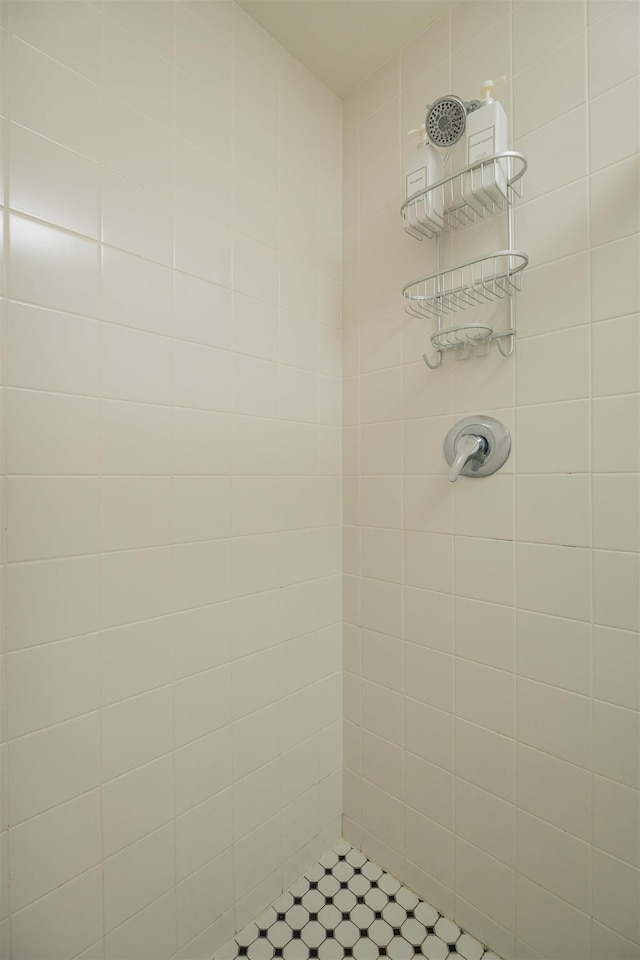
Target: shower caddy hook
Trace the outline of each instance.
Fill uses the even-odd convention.
[[[436,273],[409,282],[402,289],[405,310],[409,315],[436,320],[436,329],[430,340],[438,355],[434,363],[423,353],[423,359],[430,370],[439,368],[444,351],[453,349],[466,360],[472,347],[486,355],[491,341],[496,340],[500,353],[507,358],[513,353],[515,328],[515,292],[521,288],[522,272],[528,263],[528,255],[514,249],[514,200],[522,195],[522,179],[527,167],[526,159],[519,152],[503,150],[475,162],[409,196],[402,205],[401,214],[405,231],[417,240],[436,239]],[[445,269],[441,269],[440,235],[507,210],[507,248]],[[426,121],[427,134],[437,146],[450,146],[459,140],[465,128],[466,113],[476,109],[477,100],[468,105],[456,97],[446,97],[436,102],[429,110]],[[509,304],[509,325],[505,332],[498,333],[487,323],[468,323],[455,326],[444,326],[443,315],[506,297]],[[444,114],[458,121],[440,136],[432,118]],[[436,220],[434,210],[442,211]],[[509,341],[505,349],[502,342]]]

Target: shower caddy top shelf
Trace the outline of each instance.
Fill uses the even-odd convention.
[[[410,197],[402,204],[401,214],[405,231],[418,240],[436,238],[436,273],[412,281],[403,288],[405,311],[411,315],[436,319],[436,331],[430,338],[438,359],[433,363],[423,354],[424,362],[433,370],[441,364],[443,352],[453,349],[459,359],[465,359],[473,348],[477,353],[487,353],[491,340],[496,340],[501,353],[505,356],[512,354],[515,329],[515,313],[513,293],[520,288],[522,273],[528,262],[527,255],[514,249],[514,199],[522,194],[522,179],[528,165],[523,155],[514,151],[504,151],[462,169]],[[443,270],[440,266],[440,233],[447,233],[507,210],[507,248]],[[443,325],[443,315],[507,296],[509,301],[509,327],[504,333],[497,333],[486,323],[469,323],[453,327]],[[442,210],[443,225],[440,231],[435,231],[428,215],[435,207]],[[504,185],[506,197],[495,187],[500,177]],[[505,350],[501,344],[504,339],[510,342]]]

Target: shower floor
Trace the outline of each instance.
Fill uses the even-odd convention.
[[[281,957],[285,960],[341,960],[345,957],[367,960],[385,956],[394,960],[410,960],[415,957],[437,960],[459,957],[470,960],[500,960],[494,954],[346,842],[342,841],[326,854],[254,921],[215,954],[214,960],[233,960],[242,956],[254,960],[268,960]]]

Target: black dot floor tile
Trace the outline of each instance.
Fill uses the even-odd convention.
[[[411,960],[416,957],[432,960],[500,960],[497,956],[397,880],[343,840],[327,853],[253,922],[249,924],[215,954],[213,960],[270,960],[275,957],[284,960],[376,960],[382,956],[394,960]]]

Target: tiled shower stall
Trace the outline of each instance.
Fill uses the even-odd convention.
[[[341,101],[233,2],[210,0],[5,0],[0,6],[3,236],[2,309],[2,632],[0,954],[14,960],[209,958],[343,838],[502,957],[532,960],[637,960],[640,956],[640,574],[639,5],[637,0],[465,0],[454,5]],[[402,313],[401,287],[433,264],[433,248],[402,233],[403,165],[427,104],[448,92],[475,98],[484,79],[505,74],[496,94],[507,110],[512,144],[530,163],[516,215],[516,245],[531,257],[517,305],[516,352],[425,368],[429,331]],[[453,422],[472,413],[492,414],[510,427],[514,448],[502,471],[488,479],[448,483],[441,442]],[[462,260],[503,227],[500,218],[455,235],[452,253]]]

